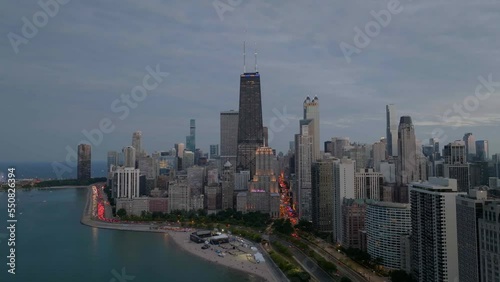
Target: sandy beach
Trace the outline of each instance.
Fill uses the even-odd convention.
[[[227,251],[220,247],[216,246],[206,249],[200,249],[204,245],[195,243],[189,240],[190,232],[178,232],[170,230],[162,230],[150,229],[151,225],[145,224],[133,224],[111,223],[91,219],[90,203],[91,201],[91,191],[90,187],[87,198],[87,203],[82,214],[81,223],[88,226],[99,228],[111,229],[129,231],[167,233],[179,247],[192,254],[198,256],[219,266],[227,267],[248,273],[256,278],[259,277],[261,281],[280,281],[273,274],[269,261],[257,263],[243,254],[235,256],[228,253],[223,257],[218,256],[215,250]],[[247,248],[238,247],[243,251],[253,254],[254,252]]]

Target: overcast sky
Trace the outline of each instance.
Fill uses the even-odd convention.
[[[197,121],[197,146],[207,152],[210,144],[219,144],[219,115],[222,110],[238,109],[239,75],[243,71],[242,42],[247,41],[247,71],[253,71],[254,47],[258,49],[258,69],[261,74],[264,125],[285,112],[286,118],[276,121],[270,147],[284,152],[297,131],[304,98],[308,95],[320,97],[321,142],[336,136],[348,136],[353,141],[372,143],[385,135],[385,104],[395,103],[399,114],[413,117],[418,139],[429,139],[433,130],[442,129],[441,138],[447,142],[461,138],[465,132],[473,132],[476,138],[490,140],[491,153],[500,152],[500,83],[500,47],[500,6],[497,1],[415,1],[401,0],[385,26],[372,31],[369,44],[355,44],[356,26],[364,31],[367,24],[373,28],[374,14],[387,9],[389,1],[360,0],[340,1],[298,1],[243,0],[197,1],[134,1],[130,0],[110,1],[72,0],[58,7],[58,11],[43,25],[42,9],[35,0],[5,0],[0,3],[0,89],[3,99],[0,103],[0,115],[3,127],[0,150],[0,161],[57,161],[66,159],[66,146],[74,147],[85,138],[81,131],[96,129],[104,118],[110,118],[115,130],[103,135],[102,143],[92,147],[93,160],[105,160],[107,150],[118,150],[131,143],[132,132],[142,130],[144,148],[149,152],[171,149],[175,143],[184,143],[189,130],[189,118]],[[123,94],[129,95],[135,86],[141,86],[148,66],[170,74],[125,118],[110,107]],[[23,16],[32,23],[35,14],[40,27],[29,39],[23,35]],[[340,46],[342,42],[358,49],[347,60]],[[490,74],[493,84],[480,88],[479,75],[487,81]],[[469,103],[461,114],[453,106]],[[474,98],[477,87],[482,95]]]

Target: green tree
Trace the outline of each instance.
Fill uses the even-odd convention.
[[[117,211],[117,215],[120,217],[125,217],[127,214],[125,209],[123,208],[122,208]]]
[[[340,282],[352,282],[352,280],[347,277],[345,277],[345,276],[341,278]]]
[[[298,223],[295,227],[303,231],[307,232],[311,232],[313,231],[313,227],[312,222],[309,221],[304,219],[300,219]]]

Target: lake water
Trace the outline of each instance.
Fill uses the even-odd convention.
[[[39,282],[86,282],[95,281],[110,282],[141,281],[154,282],[159,281],[256,281],[248,275],[215,265],[183,251],[165,234],[97,229],[80,224],[80,218],[85,204],[87,193],[87,189],[53,189],[46,190],[17,191],[16,261],[16,275],[7,274],[7,258],[8,254],[7,237],[7,194],[0,191],[0,281]],[[128,277],[120,277],[123,269]]]

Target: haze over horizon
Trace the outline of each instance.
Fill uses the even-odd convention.
[[[395,104],[399,116],[408,115],[412,117],[418,139],[429,139],[437,127],[448,137],[441,145],[463,137],[465,132],[472,132],[477,140],[490,140],[490,154],[500,153],[500,63],[500,6],[494,1],[400,1],[401,13],[391,15],[391,19],[359,54],[353,54],[348,63],[340,47],[341,41],[354,46],[355,27],[363,28],[375,17],[370,13],[387,9],[388,1],[289,1],[282,3],[267,1],[244,1],[219,15],[212,1],[189,3],[185,1],[69,1],[25,44],[20,44],[16,55],[7,35],[11,32],[22,36],[23,16],[31,21],[40,7],[36,1],[4,2],[0,3],[0,51],[3,55],[0,73],[0,87],[8,98],[0,107],[1,119],[4,123],[4,142],[0,149],[0,161],[63,161],[67,156],[66,146],[76,149],[81,140],[87,140],[81,131],[96,129],[103,118],[110,118],[115,127],[113,132],[103,135],[103,143],[92,147],[92,161],[105,160],[107,150],[118,150],[131,144],[133,131],[142,130],[144,148],[149,152],[171,149],[175,143],[185,143],[185,136],[189,134],[189,119],[196,119],[197,147],[208,153],[209,144],[219,144],[219,115],[221,111],[238,110],[239,76],[243,70],[242,43],[247,42],[247,71],[254,71],[254,48],[258,53],[258,69],[261,75],[264,126],[286,112],[286,119],[276,121],[277,129],[269,145],[279,151],[285,152],[299,129],[298,123],[302,116],[302,103],[307,95],[320,97],[321,143],[335,136],[348,136],[352,142],[373,143],[385,134],[385,104]],[[124,119],[110,108],[113,102],[143,83],[147,65],[154,69],[158,64],[161,71],[170,74]],[[470,102],[482,78],[487,80],[490,75],[494,94],[460,115],[454,105]],[[486,85],[480,92],[487,93]]]

